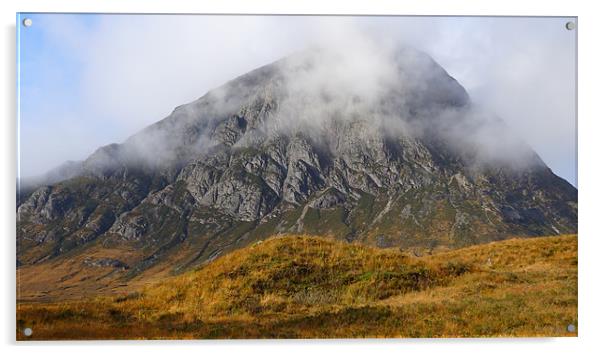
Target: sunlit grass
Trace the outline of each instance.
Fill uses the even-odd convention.
[[[54,304],[19,304],[17,317],[18,339],[25,339],[20,331],[27,326],[33,329],[33,339],[136,338],[303,338],[346,337],[455,337],[506,336],[562,336],[577,335],[566,331],[569,324],[577,325],[577,235],[516,239],[417,257],[396,249],[383,250],[311,236],[279,236],[228,254],[194,271],[175,277],[127,296]]]

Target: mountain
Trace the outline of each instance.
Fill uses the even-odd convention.
[[[277,233],[304,233],[328,235],[338,239],[385,247],[457,247],[519,236],[572,233],[577,231],[577,189],[553,173],[529,146],[516,138],[502,120],[475,107],[462,86],[426,54],[410,48],[396,48],[388,53],[375,52],[361,58],[322,48],[311,48],[240,76],[193,102],[176,108],[168,117],[140,131],[122,143],[101,147],[85,160],[63,167],[65,180],[59,178],[61,171],[50,173],[52,182],[21,190],[17,200],[17,262],[21,267],[83,257],[79,267],[95,267],[116,278],[131,279],[147,271],[177,273]]]

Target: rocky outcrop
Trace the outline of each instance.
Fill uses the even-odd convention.
[[[128,265],[124,263],[117,259],[108,258],[94,259],[90,259],[88,258],[83,261],[84,265],[91,267],[108,267],[113,268],[128,269],[129,267]]]

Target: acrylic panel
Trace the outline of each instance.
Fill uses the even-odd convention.
[[[91,14],[19,13],[17,19],[18,172],[16,213],[17,340],[466,337],[577,336],[577,184],[576,85],[577,19],[572,17],[484,17]]]

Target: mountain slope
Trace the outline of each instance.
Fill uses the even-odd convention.
[[[103,273],[108,270],[126,280],[158,268],[178,273],[270,235],[281,233],[313,233],[385,247],[457,247],[507,238],[513,235],[538,235],[576,232],[577,226],[577,190],[553,173],[527,145],[516,139],[503,122],[474,108],[465,90],[426,54],[404,47],[393,52],[368,58],[372,66],[366,68],[343,54],[320,48],[304,51],[243,75],[193,102],[175,109],[172,114],[121,143],[102,147],[84,161],[70,165],[66,180],[35,188],[17,197],[17,264],[30,265],[110,252],[110,259],[91,259]],[[78,263],[78,269],[90,269],[89,263]]]
[[[141,290],[108,298],[52,304],[18,304],[17,331],[20,339],[218,338],[338,338],[361,337],[472,337],[495,336],[573,336],[577,333],[566,331],[569,324],[577,325],[577,237],[573,235],[509,240],[417,257],[411,253],[348,244],[322,237],[289,236],[273,238],[233,252],[196,270],[152,284]],[[32,338],[23,338],[22,329],[29,326],[34,329]]]

